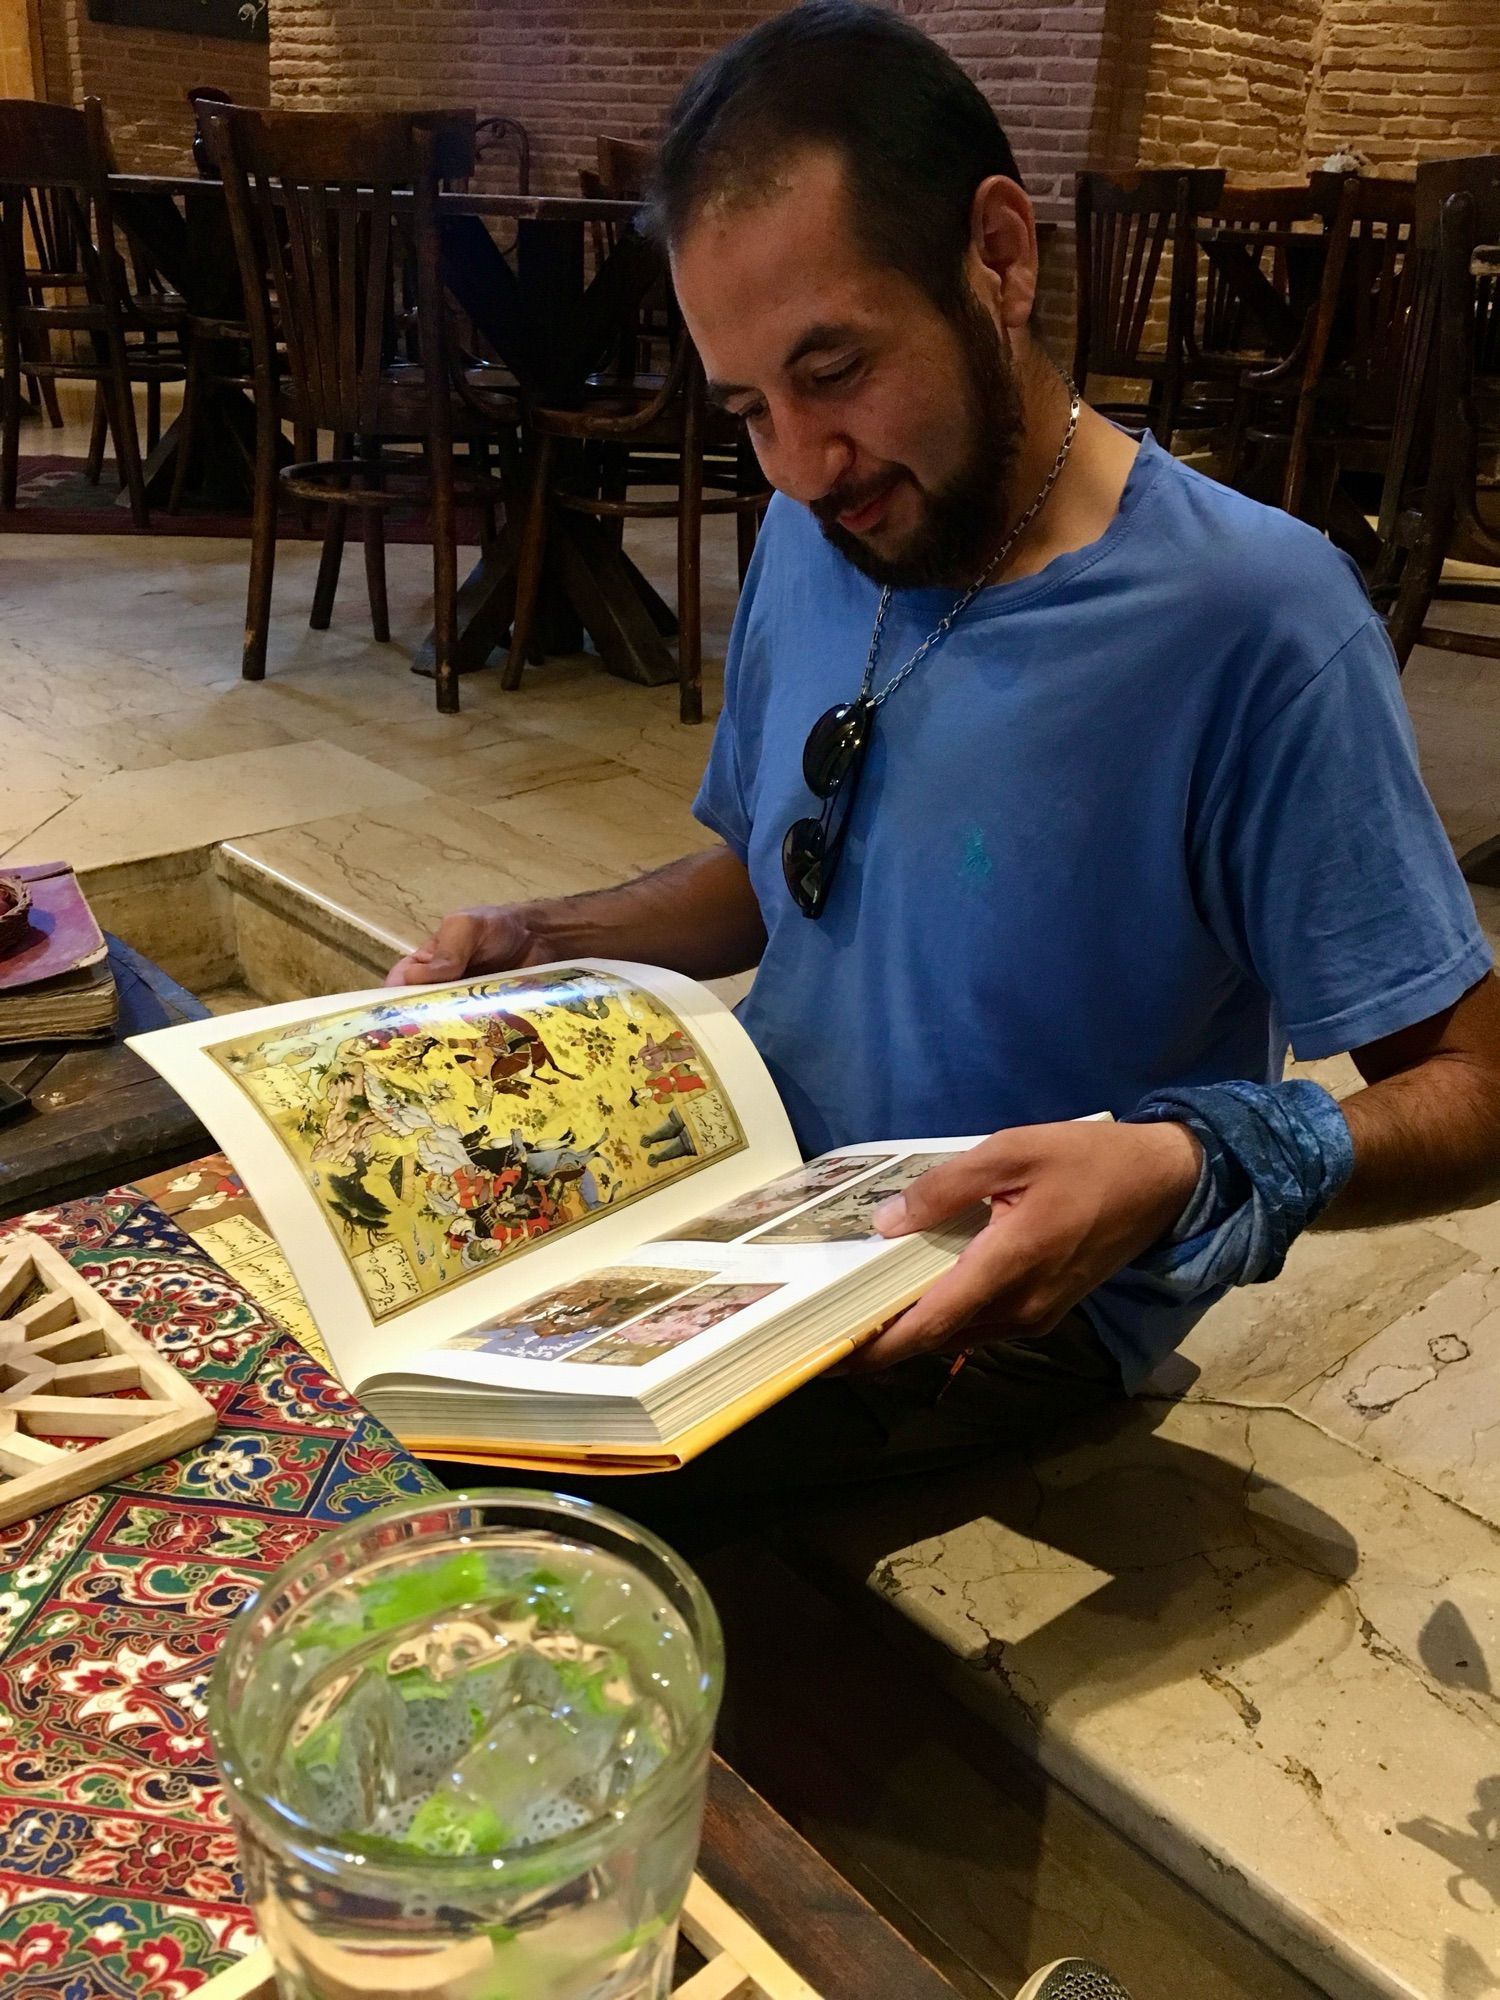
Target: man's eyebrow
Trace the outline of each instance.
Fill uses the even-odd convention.
[[[858,329],[847,323],[818,323],[807,329],[792,346],[782,362],[782,372],[787,372],[811,354],[844,345],[858,336]],[[706,394],[710,403],[722,408],[734,397],[755,393],[750,385],[711,381],[706,384]]]

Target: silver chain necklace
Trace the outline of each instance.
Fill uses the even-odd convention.
[[[878,694],[870,694],[887,611],[893,594],[890,585],[883,589],[873,628],[872,639],[857,702],[868,704],[868,713],[880,707],[920,663],[932,647],[940,641],[1006,559],[1041,510],[1061,474],[1073,444],[1081,409],[1081,397],[1070,376],[1061,377],[1070,395],[1070,418],[1052,465],[1037,494],[974,583],[959,598],[952,608]]]

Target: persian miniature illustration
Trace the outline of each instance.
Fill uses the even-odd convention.
[[[898,1157],[890,1152],[870,1152],[854,1155],[825,1157],[815,1160],[748,1192],[675,1229],[666,1241],[732,1242],[772,1221],[815,1196],[832,1191],[858,1176]]]
[[[713,1069],[667,1005],[618,975],[573,968],[544,983],[517,973],[344,1011],[217,1043],[208,1051],[270,1121],[329,1220],[377,1322],[490,1267],[538,1239],[573,1227],[744,1147],[743,1129]]]
[[[682,1294],[705,1277],[701,1271],[647,1267],[623,1267],[596,1271],[510,1309],[502,1318],[445,1341],[445,1347],[535,1361],[554,1361],[578,1357],[577,1350],[631,1319]]]
[[[829,1197],[802,1213],[768,1229],[756,1237],[756,1244],[820,1244],[867,1241],[873,1234],[869,1220],[875,1208],[887,1199],[903,1190],[922,1173],[960,1155],[927,1153],[908,1156],[869,1179]]]
[[[657,1359],[723,1323],[727,1319],[783,1287],[778,1283],[706,1285],[671,1303],[665,1304],[605,1335],[570,1358],[589,1365],[640,1366]]]

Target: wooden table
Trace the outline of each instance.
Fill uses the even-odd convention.
[[[27,1529],[5,1530],[1,1560],[26,1567],[0,1628],[0,1692],[27,1755],[12,1762],[8,1796],[0,1796],[0,1893],[9,1897],[13,1933],[42,1940],[35,1990],[85,2000],[166,1990],[144,1941],[162,1937],[182,1985],[219,2000],[245,2000],[265,1986],[254,1958],[226,1965],[225,1931],[244,1921],[224,1810],[195,1702],[226,1618],[308,1539],[390,1500],[434,1490],[428,1475],[272,1321],[263,1306],[265,1259],[230,1277],[199,1248],[256,1213],[222,1157],[199,1162],[215,1201],[192,1203],[189,1168],[159,1192],[174,1220],[137,1188],[93,1187],[96,1197],[42,1225],[65,1256],[86,1248],[90,1276],[164,1357],[187,1369],[220,1414],[216,1437],[170,1464],[123,1480],[88,1511],[84,1528],[57,1508]],[[711,1979],[697,1991],[748,2000],[953,2000],[954,1989],[718,1756],[712,1762],[694,1898],[700,1922],[688,1924],[755,1975],[755,1984]],[[50,1848],[3,1832],[25,1815],[49,1828]],[[97,1685],[76,1685],[53,1665],[78,1656],[96,1669]],[[704,1888],[748,1939],[717,1929]],[[805,1984],[768,1977],[770,1952]],[[115,1791],[126,1768],[141,1794]]]
[[[956,1990],[754,1791],[717,1755],[713,1756],[698,1872],[824,2000],[951,2000]]]
[[[1197,243],[1245,307],[1248,334],[1261,336],[1267,347],[1266,367],[1292,350],[1301,334],[1306,316],[1316,305],[1327,246],[1327,233],[1321,229],[1270,228],[1252,231],[1210,223],[1197,230]],[[1285,258],[1289,290],[1284,296],[1262,268],[1260,256],[1267,248]]]
[[[444,281],[451,296],[520,384],[524,401],[567,407],[582,401],[587,376],[610,361],[624,317],[661,273],[660,256],[632,227],[638,205],[614,200],[446,192],[439,197]],[[649,686],[676,681],[678,668],[666,642],[676,631],[674,614],[628,556],[586,517],[559,518],[548,554],[539,627],[548,651],[580,651],[587,630],[607,671]],[[194,177],[116,174],[109,180],[118,218],[197,318],[232,324],[243,315],[242,298],[220,183]],[[239,511],[253,499],[254,410],[250,396],[230,383],[216,384],[201,415],[186,491],[201,502]],[[459,589],[458,670],[473,671],[488,664],[509,630],[521,524],[510,520]],[[167,498],[182,437],[181,420],[169,427],[146,464],[148,494],[157,503]],[[586,273],[588,229],[613,225],[618,242],[590,279]],[[515,223],[514,252],[502,255],[488,224]],[[413,663],[413,671],[432,676],[433,648],[430,634]]]
[[[203,1005],[151,962],[111,936],[110,962],[120,994],[120,1020],[113,1040],[99,1043],[24,1043],[0,1045],[0,1080],[27,1088],[34,1109],[0,1126],[0,1219],[107,1188],[155,1170],[178,1165],[210,1149],[213,1141],[180,1098],[124,1042],[125,1036],[205,1016]]]

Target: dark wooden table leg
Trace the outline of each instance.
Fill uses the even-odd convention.
[[[600,523],[581,515],[568,515],[560,510],[552,538],[563,579],[608,672],[641,685],[658,686],[677,682],[678,668],[639,585],[645,581],[613,543]]]

